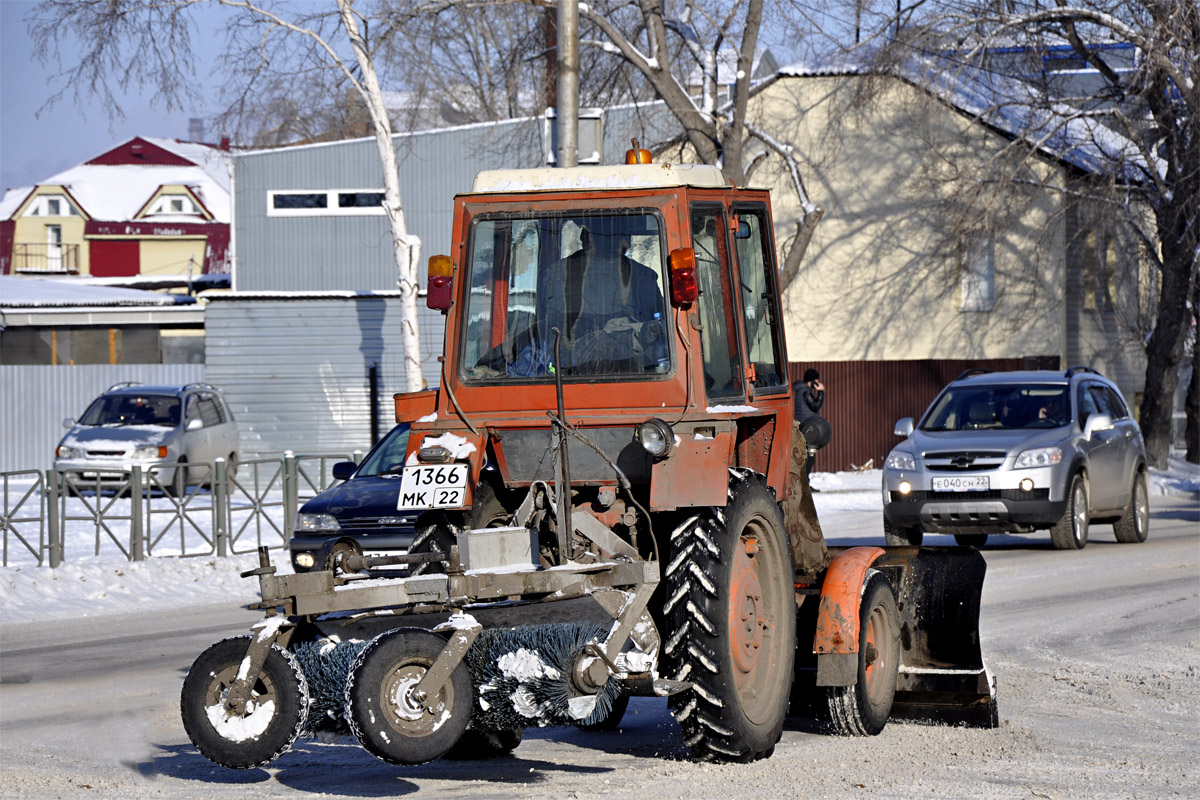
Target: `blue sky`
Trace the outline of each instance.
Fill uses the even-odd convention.
[[[52,91],[52,78],[59,68],[54,64],[40,65],[34,58],[23,18],[36,4],[30,0],[0,0],[0,152],[0,190],[31,185],[106,151],[136,135],[188,139],[189,117],[207,117],[212,109],[197,108],[190,112],[167,112],[149,106],[148,97],[127,96],[122,104],[126,118],[110,121],[103,105],[93,101],[77,106],[70,92],[50,110],[37,114]],[[221,38],[200,36],[193,42],[198,64],[205,67],[213,62]],[[206,138],[212,140],[216,134],[210,131]]]

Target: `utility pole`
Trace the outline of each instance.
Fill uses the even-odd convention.
[[[557,0],[557,64],[556,121],[558,132],[557,165],[561,167],[576,167],[578,162],[579,58],[579,17],[578,0]]]

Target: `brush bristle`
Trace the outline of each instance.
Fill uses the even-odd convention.
[[[328,639],[316,639],[296,644],[291,649],[297,658],[309,686],[310,704],[306,733],[332,733],[345,735],[349,733],[349,727],[344,715],[345,697],[345,687],[351,662],[365,646],[366,642],[355,640],[336,643]]]

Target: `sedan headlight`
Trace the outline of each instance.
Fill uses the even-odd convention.
[[[1062,450],[1057,447],[1049,447],[1028,450],[1019,454],[1014,465],[1016,469],[1044,467],[1052,466],[1060,463],[1062,459]]]
[[[78,458],[83,455],[80,449],[72,446],[64,445],[59,445],[56,450],[56,457],[65,459]]]
[[[340,530],[340,526],[337,520],[333,515],[327,514],[311,514],[301,513],[297,515],[295,525],[295,531],[300,532],[310,532],[336,530]]]
[[[887,456],[886,467],[892,469],[899,470],[916,471],[916,466],[914,454],[903,451],[894,451]]]
[[[167,447],[163,446],[147,446],[135,448],[132,453],[132,459],[142,459],[165,458],[167,454]]]

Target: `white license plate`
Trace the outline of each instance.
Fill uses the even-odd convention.
[[[937,491],[986,491],[990,489],[989,476],[956,476],[952,477],[932,477],[932,490]]]
[[[403,474],[398,501],[397,509],[460,507],[465,505],[468,464],[449,464],[447,465],[425,465],[406,467]]]

